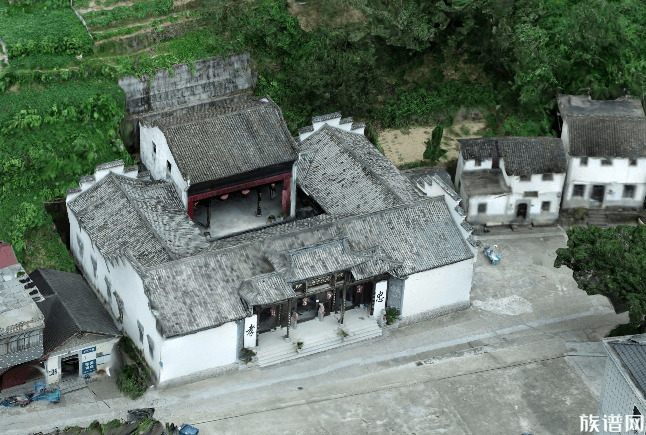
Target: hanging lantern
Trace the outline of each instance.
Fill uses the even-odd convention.
[[[307,305],[307,298],[305,298],[304,300],[303,298],[303,302],[302,305],[305,306]]]
[[[219,198],[222,200],[226,200],[227,199],[229,195],[227,194],[223,195]]]
[[[244,191],[243,189],[241,193],[244,195],[246,195],[250,193],[250,190],[249,189],[245,189]]]
[[[276,314],[275,310],[274,309],[270,309],[270,314],[271,316],[275,316]]]
[[[326,292],[327,298],[329,301],[332,297],[332,292],[328,292],[330,291]]]
[[[276,184],[274,182],[273,184],[272,182],[271,187],[274,188]]]
[[[362,285],[358,285],[360,286],[357,286],[357,293],[361,293],[362,291],[363,286]]]

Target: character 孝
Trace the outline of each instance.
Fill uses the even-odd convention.
[[[251,324],[247,330],[246,333],[249,337],[253,336],[255,329],[255,325]]]

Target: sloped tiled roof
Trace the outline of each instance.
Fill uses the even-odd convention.
[[[646,157],[646,118],[627,116],[601,116],[571,115],[567,117],[568,127],[569,152],[571,156],[607,157],[630,158]]]
[[[245,280],[239,290],[240,296],[250,305],[261,305],[273,303],[289,299],[295,297],[296,295],[292,287],[286,283],[284,279],[277,273],[270,273]]]
[[[363,136],[332,127],[326,124],[297,145],[302,154],[298,167],[297,183],[329,214],[341,215],[367,213],[403,204],[420,200],[420,196],[408,178],[404,175]]]
[[[588,95],[558,95],[557,100],[560,114],[565,118],[571,115],[618,115],[638,117],[644,118],[645,114],[640,100],[624,96],[614,100],[592,100]]]
[[[628,340],[610,344],[617,353],[621,361],[628,370],[637,387],[646,395],[646,344],[634,342]]]
[[[119,255],[122,248],[128,248],[138,262],[145,266],[152,266],[197,253],[208,245],[198,228],[189,218],[173,185],[163,181],[145,181],[126,177],[109,172],[103,179],[68,203],[68,207],[75,213],[81,227],[89,234],[92,241],[107,260]]]
[[[364,215],[343,217],[322,215],[215,241],[208,251],[195,256],[146,270],[149,278],[145,280],[146,291],[166,337],[181,335],[213,327],[248,316],[251,312],[248,303],[242,300],[255,297],[248,284],[250,279],[267,274],[277,273],[284,282],[327,274],[348,267],[355,278],[374,276],[387,272],[400,277],[469,259],[474,256],[453,219],[443,198],[437,197]],[[264,296],[260,300],[267,301],[284,291],[283,284],[265,280],[262,285],[277,284],[274,296],[267,287],[263,287]],[[320,249],[329,250],[323,255],[317,255]],[[331,249],[338,257],[331,255]]]
[[[458,139],[463,159],[488,159],[495,155],[504,160],[505,171],[507,175],[512,176],[551,173],[565,173],[567,162],[564,147],[561,139],[552,137],[492,137],[493,138]]]
[[[196,112],[142,122],[146,126],[157,127],[163,132],[182,177],[186,180],[190,177],[191,184],[226,178],[264,167],[297,160],[297,154],[294,148],[295,143],[288,130],[279,106],[267,96],[227,104]]]
[[[452,190],[457,191],[451,180],[451,178],[447,171],[445,167],[421,167],[417,168],[409,169],[405,170],[401,170],[401,173],[405,175],[414,183],[419,179],[427,176],[431,176],[436,175],[440,177],[448,187],[449,186]]]
[[[78,333],[88,333],[111,336],[115,337],[121,335],[110,316],[96,297],[81,275],[49,269],[39,268],[29,275],[40,290],[45,299],[37,304],[45,316],[44,347],[44,354],[47,355],[54,351],[64,343]]]

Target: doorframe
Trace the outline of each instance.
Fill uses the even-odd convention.
[[[529,210],[529,206],[528,202],[524,201],[521,201],[516,203],[515,214],[515,219],[519,218],[521,216],[519,213],[519,208],[524,205],[525,207],[525,212],[523,216],[522,216],[525,221],[527,221],[528,217],[527,217]]]

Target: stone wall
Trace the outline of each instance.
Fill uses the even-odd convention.
[[[221,57],[196,61],[194,76],[186,63],[173,66],[173,78],[166,69],[160,69],[149,83],[149,78],[146,74],[140,79],[130,76],[118,80],[119,85],[124,91],[126,95],[126,111],[128,115],[145,114],[152,112],[165,112],[183,107],[192,111],[194,106],[204,105],[208,101],[251,91],[255,83],[255,78],[251,69],[249,52],[238,55],[232,55],[225,60]]]

